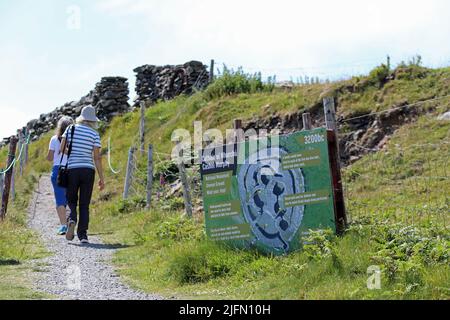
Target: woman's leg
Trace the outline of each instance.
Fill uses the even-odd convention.
[[[80,187],[79,210],[79,221],[78,225],[77,234],[80,240],[87,239],[87,232],[89,225],[89,206],[91,201],[94,184],[95,176],[95,171],[92,169],[83,169],[82,176],[80,183]]]
[[[60,206],[55,210],[57,211],[61,226],[62,225],[66,225],[67,223],[66,207],[64,206]]]
[[[80,169],[70,169],[68,172],[68,178],[67,199],[68,205],[70,209],[69,221],[77,222],[77,211],[78,195],[78,191],[80,188],[80,182],[82,178],[81,175]]]
[[[60,222],[61,225],[65,225],[67,221],[66,212],[67,199],[66,198],[66,189],[61,187],[57,185],[57,177],[59,169],[59,167],[58,166],[54,166],[52,170],[51,180],[55,197],[56,209]]]

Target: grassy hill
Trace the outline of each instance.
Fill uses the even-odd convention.
[[[202,121],[204,130],[210,128],[231,129],[233,119],[240,118],[246,121],[257,118],[263,119],[306,111],[319,113],[323,95],[337,95],[339,119],[347,119],[384,111],[399,106],[416,110],[417,116],[396,130],[383,150],[369,153],[356,163],[344,169],[346,205],[352,223],[344,236],[338,237],[328,233],[313,232],[310,239],[314,244],[307,246],[304,251],[283,257],[272,257],[249,251],[237,251],[207,241],[204,234],[202,213],[197,213],[192,221],[183,217],[182,200],[178,197],[164,197],[169,193],[155,181],[155,188],[160,194],[159,199],[155,194],[152,208],[146,211],[142,206],[144,195],[142,187],[135,183],[137,195],[126,201],[121,200],[123,181],[128,148],[137,141],[139,112],[127,113],[101,128],[104,147],[110,136],[112,145],[112,166],[122,171],[117,176],[107,169],[107,187],[103,193],[95,192],[92,210],[91,232],[101,235],[107,242],[126,244],[115,257],[115,262],[122,276],[134,286],[171,297],[216,298],[335,299],[450,299],[449,232],[450,176],[448,170],[450,151],[450,123],[436,120],[438,115],[450,109],[450,68],[431,70],[412,64],[402,64],[392,72],[384,66],[374,69],[368,76],[327,84],[307,85],[284,89],[262,84],[254,77],[247,77],[241,73],[229,74],[219,79],[206,90],[189,97],[182,96],[170,101],[157,103],[146,111],[146,142],[154,145],[157,160],[155,180],[159,180],[159,173],[171,171],[168,155],[175,145],[169,140],[174,129],[183,128],[193,132],[193,121]],[[30,146],[30,169],[37,174],[49,171],[49,165],[44,160],[50,133]],[[378,265],[382,271],[382,290],[367,290],[368,266]],[[138,158],[138,181],[144,181],[145,159]],[[23,224],[6,227],[0,224],[0,230],[23,228]],[[352,128],[343,124],[339,130],[344,133],[352,132]],[[6,150],[0,150],[0,161],[6,158]],[[195,179],[195,169],[190,169],[191,178]]]

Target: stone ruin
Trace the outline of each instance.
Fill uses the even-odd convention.
[[[86,102],[95,106],[96,108],[98,117],[103,121],[110,121],[112,117],[130,111],[130,106],[128,102],[129,98],[129,92],[127,79],[122,77],[103,77],[100,82],[96,84],[95,90],[91,91],[90,95],[92,96],[86,99]]]
[[[75,119],[79,116],[83,107],[90,104],[96,108],[98,118],[103,121],[108,121],[115,116],[130,110],[130,106],[128,103],[129,98],[128,96],[129,92],[127,79],[122,77],[104,77],[96,84],[95,89],[91,91],[85,96],[78,101],[69,102],[47,114],[43,114],[37,119],[31,120],[27,125],[32,141],[36,140],[43,134],[55,128],[57,123],[61,116],[69,116]],[[9,138],[5,138],[3,144],[9,143]]]
[[[191,61],[182,65],[170,66],[171,65],[163,66],[146,65],[133,69],[136,74],[136,89],[137,98],[135,101],[135,106],[139,106],[140,102],[144,101],[153,103],[159,100],[169,100],[181,94],[191,94],[195,90],[200,90],[206,87],[209,82],[209,73],[206,66],[197,61]]]

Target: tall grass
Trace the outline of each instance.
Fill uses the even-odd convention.
[[[44,295],[36,292],[31,288],[32,284],[32,269],[29,263],[32,260],[44,257],[48,254],[35,233],[27,228],[28,214],[28,207],[34,188],[39,177],[31,168],[25,168],[23,178],[16,174],[16,196],[14,201],[10,200],[6,217],[4,221],[0,222],[0,299],[35,299],[44,298]]]
[[[261,78],[261,73],[250,74],[244,72],[242,68],[239,68],[235,71],[224,66],[223,72],[213,83],[208,86],[204,92],[205,97],[209,100],[220,98],[224,96],[234,95],[242,93],[250,93],[271,92],[274,88],[274,84],[270,82],[264,84]]]

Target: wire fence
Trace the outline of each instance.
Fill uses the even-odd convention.
[[[177,163],[172,160],[172,155],[167,153],[159,152],[156,150],[152,150],[151,164],[152,168],[151,197],[153,205],[161,209],[177,210],[187,206],[183,203],[183,199],[189,192],[190,204],[194,211],[200,211],[202,202],[201,197],[201,190],[200,171],[198,166],[187,164],[194,161],[194,157],[184,157],[183,170],[181,170]],[[143,205],[149,189],[149,163],[148,154],[149,150],[141,149],[142,140],[139,132],[131,140],[129,154],[127,165],[121,164],[119,169],[112,166],[113,159],[112,150],[113,144],[110,137],[108,140],[108,161],[109,169],[113,175],[120,175],[125,177],[123,199],[129,199]],[[183,175],[186,179],[187,186],[183,184]],[[122,168],[128,167],[126,173]],[[127,176],[129,176],[129,181],[125,181]],[[145,141],[143,145],[148,145]]]
[[[446,227],[448,226],[447,216],[450,208],[450,198],[448,194],[450,183],[449,163],[450,155],[450,137],[437,143],[421,143],[405,146],[395,145],[385,149],[365,147],[354,142],[348,142],[368,153],[360,161],[343,169],[343,185],[349,222],[360,220],[362,217],[372,216],[382,217],[387,216],[394,221],[399,221],[407,225],[425,222],[438,223]],[[173,155],[155,150],[153,154],[153,163],[155,170],[153,195],[156,201],[165,201],[170,198],[177,197],[181,199],[183,191],[180,180],[180,173],[171,159]],[[148,177],[146,157],[135,152],[132,156],[132,180],[130,186],[129,196],[143,198],[147,190]],[[186,174],[193,203],[196,208],[201,208],[202,188],[199,165],[187,165]],[[111,142],[109,138],[108,147],[108,161],[111,171],[115,174],[123,173],[123,170],[114,169],[111,165]],[[442,100],[450,96],[443,96],[407,105],[412,107],[423,103]],[[136,147],[142,142],[138,133],[132,140],[132,145]],[[366,115],[371,116],[393,111],[391,109]],[[438,161],[432,161],[431,155],[441,154]],[[184,157],[194,163],[195,157]],[[343,123],[353,119],[342,119]]]
[[[282,82],[292,82],[298,85],[314,83],[323,83],[333,81],[338,81],[351,79],[352,77],[365,75],[378,66],[382,64],[394,69],[396,65],[409,64],[415,65],[417,57],[412,57],[408,60],[395,59],[389,56],[380,56],[369,59],[346,61],[342,61],[338,63],[315,65],[302,64],[286,66],[270,66],[258,67],[251,64],[251,61],[247,64],[239,64],[215,60],[215,71],[219,74],[223,74],[225,69],[232,70],[236,70],[241,69],[246,72],[255,74],[259,72],[264,79],[268,78],[275,79]],[[449,63],[448,59],[443,59],[439,62],[435,63],[428,63],[423,67],[432,68],[442,68],[447,67]]]
[[[449,164],[450,154],[450,136],[438,144],[418,144],[405,147],[397,146],[390,147],[389,150],[370,153],[354,165],[348,167],[343,170],[343,184],[346,197],[347,212],[350,221],[359,220],[365,217],[373,217],[377,219],[388,219],[395,222],[400,222],[406,225],[415,225],[419,223],[433,223],[448,228],[448,214],[450,210],[450,197],[448,193],[450,186]]]
[[[4,170],[0,170],[0,205],[1,209],[0,214],[0,219],[3,220],[7,212],[7,209],[10,196],[14,202],[15,198],[15,176],[18,172],[22,176],[25,164],[28,158],[28,147],[30,143],[30,138],[31,136],[28,132],[28,136],[24,131],[18,131],[18,140],[10,141],[10,149],[8,153],[8,161],[7,166]],[[19,165],[19,171],[14,169]],[[17,150],[16,145],[18,141],[19,147]]]
[[[24,156],[24,151],[27,145],[29,145],[30,141],[30,136],[32,135],[28,135],[24,142],[20,145],[19,153],[17,157],[14,157],[14,159],[10,164],[8,167],[3,170],[0,170],[0,175],[3,175],[7,173],[15,167],[17,163],[19,163],[24,159],[22,159]]]
[[[361,119],[369,117],[380,116],[378,115],[389,113],[393,111],[416,107],[420,105],[432,102],[435,102],[450,98],[450,95],[446,95],[444,96],[436,97],[415,102],[416,103],[407,104],[397,107],[390,108],[386,110],[384,110],[377,112],[372,112],[362,115],[354,117],[342,119],[338,120],[339,123],[347,123],[352,121]],[[435,109],[450,108],[450,106],[446,105],[442,105],[440,106],[436,106],[434,107]]]
[[[450,212],[450,198],[448,194],[450,183],[449,165],[450,153],[450,137],[437,143],[420,143],[403,147],[396,144],[387,150],[383,150],[360,147],[371,152],[355,164],[343,169],[343,184],[348,218],[350,223],[368,217],[372,217],[376,219],[387,219],[407,225],[415,225],[419,223],[434,223],[448,228],[448,212]],[[179,198],[178,206],[182,207],[182,188],[179,173],[175,165],[171,160],[171,154],[153,151],[155,171],[153,195],[160,206],[174,198]],[[143,157],[138,153],[133,154],[133,176],[130,188],[130,197],[145,198],[147,178],[146,158],[147,154],[146,150]],[[201,210],[202,199],[202,191],[200,171],[198,164],[186,167],[187,180],[189,184],[193,204],[196,209]],[[140,139],[135,139],[134,145],[138,145]],[[193,156],[187,160],[196,160]]]
[[[346,142],[362,151],[365,156],[354,165],[349,166],[343,169],[343,184],[349,222],[369,216],[380,218],[388,217],[409,224],[426,221],[448,226],[447,215],[449,211],[450,200],[446,192],[449,188],[450,180],[448,169],[449,150],[450,142],[448,138],[438,143],[424,143],[405,146],[395,146],[385,150],[379,147],[369,147],[359,144],[355,141]],[[184,192],[178,167],[171,161],[171,154],[164,153],[154,150],[152,163],[155,168],[153,180],[153,193],[160,204],[175,198],[181,199]],[[131,146],[135,147],[138,152],[133,153],[131,159],[132,178],[129,187],[129,197],[145,198],[148,187],[147,150],[139,150],[142,142],[139,131],[131,140]],[[415,108],[427,104],[434,104],[429,110],[446,109],[450,107],[444,102],[450,95],[431,98],[381,111],[368,113],[357,117],[338,119],[339,123],[343,124],[366,117],[375,118],[383,114],[402,109]],[[187,179],[194,206],[200,207],[202,195],[199,165],[188,165],[186,169]],[[108,165],[113,174],[125,174],[123,170],[112,167],[111,155],[111,142],[109,138],[108,145]],[[439,151],[444,156],[434,157],[440,161],[431,160],[430,156]],[[187,160],[195,160],[193,156]]]
[[[225,69],[232,70],[242,69],[246,72],[253,73],[259,73],[264,77],[270,77],[279,81],[290,81],[299,84],[306,84],[310,83],[331,81],[348,79],[352,77],[367,73],[372,69],[382,63],[387,63],[386,57],[379,57],[381,58],[355,61],[345,61],[339,64],[317,65],[310,65],[282,67],[275,67],[271,66],[265,67],[256,67],[249,65],[237,65],[232,63],[228,63],[218,60],[215,61],[215,66],[217,74],[223,74]]]

